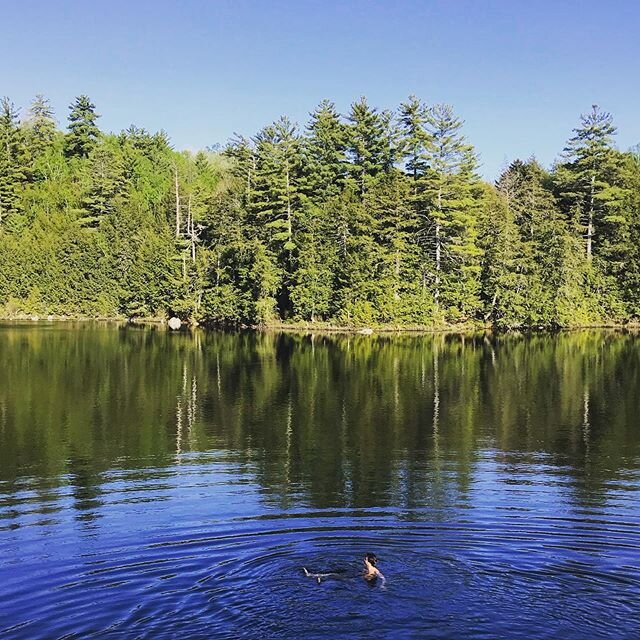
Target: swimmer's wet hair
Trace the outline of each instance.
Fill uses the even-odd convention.
[[[371,565],[376,566],[377,562],[377,556],[373,553],[366,553],[365,556]]]

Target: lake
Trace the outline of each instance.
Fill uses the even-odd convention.
[[[640,339],[633,333],[585,331],[548,335],[488,335],[370,336],[189,332],[95,324],[30,323],[0,325],[0,638],[505,638],[639,638],[640,627]],[[375,552],[387,582],[367,583],[361,576],[364,553]],[[304,576],[303,566],[311,572],[337,573],[320,581]]]

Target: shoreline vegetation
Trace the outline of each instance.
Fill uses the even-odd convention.
[[[602,323],[586,325],[575,325],[568,327],[556,327],[538,326],[504,330],[490,324],[472,323],[453,325],[400,325],[386,324],[369,326],[349,325],[339,325],[328,322],[307,322],[301,321],[296,323],[276,322],[260,325],[246,325],[242,324],[226,325],[191,322],[183,322],[175,331],[206,330],[236,330],[275,333],[331,334],[374,335],[405,334],[412,335],[432,334],[465,335],[499,333],[549,333],[597,330],[640,332],[640,322],[610,323]],[[169,332],[172,330],[166,317],[142,317],[130,318],[122,317],[72,316],[47,316],[43,317],[23,314],[9,316],[0,315],[0,323],[28,325],[36,325],[60,323],[99,323],[132,326],[161,327]]]
[[[237,136],[223,148],[210,147],[196,153],[174,151],[165,132],[150,133],[133,125],[118,134],[100,131],[96,107],[87,96],[78,96],[70,106],[66,131],[59,130],[49,100],[39,95],[23,113],[7,97],[0,101],[0,317],[8,319],[90,319],[161,323],[173,317],[190,326],[341,332],[530,330],[590,327],[633,328],[640,322],[640,148],[618,151],[612,115],[595,106],[581,116],[554,166],[545,170],[534,158],[514,160],[492,185],[478,177],[479,156],[463,133],[463,122],[449,105],[428,104],[413,96],[392,111],[377,109],[361,97],[342,115],[328,99],[320,103],[302,128],[284,116],[250,137]]]

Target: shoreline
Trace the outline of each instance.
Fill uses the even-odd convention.
[[[355,325],[339,325],[327,322],[321,323],[302,322],[298,323],[285,322],[279,323],[275,322],[262,325],[220,325],[208,323],[191,323],[183,321],[179,331],[198,329],[209,331],[252,331],[270,333],[306,333],[363,335],[386,334],[430,334],[515,333],[553,333],[578,330],[627,330],[636,331],[640,330],[640,321],[623,323],[606,322],[562,327],[529,326],[500,329],[487,324],[473,323],[454,325],[396,325],[390,324],[365,326]],[[121,316],[78,316],[56,315],[39,316],[34,314],[19,314],[10,316],[0,316],[0,323],[38,324],[49,323],[100,323],[163,327],[168,331],[172,330],[168,325],[168,319],[155,317],[128,318]]]

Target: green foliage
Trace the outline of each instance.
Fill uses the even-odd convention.
[[[615,132],[610,115],[595,109],[583,118],[562,159],[550,175],[533,160],[513,162],[493,186],[483,183],[476,174],[476,154],[463,133],[463,124],[449,105],[427,105],[412,95],[395,113],[375,109],[362,97],[343,118],[330,101],[321,102],[302,131],[284,116],[251,137],[238,137],[222,152],[174,152],[164,131],[153,134],[133,125],[117,135],[99,132],[95,107],[85,95],[77,98],[71,108],[67,135],[57,130],[49,101],[38,95],[21,123],[15,106],[5,98],[0,109],[0,303],[6,315],[164,316],[171,314],[203,323],[260,325],[287,320],[335,322],[356,326],[381,324],[439,326],[445,323],[489,323],[500,328],[567,326],[640,319],[640,153],[616,151],[611,140]]]
[[[34,162],[53,146],[60,134],[57,130],[53,110],[48,99],[41,95],[37,95],[30,107],[27,120],[23,124],[25,140],[26,146],[32,162]]]
[[[382,171],[387,171],[392,167],[394,160],[392,141],[394,136],[391,128],[392,116],[388,111],[380,112],[376,109],[369,106],[367,99],[363,97],[353,103],[348,118],[349,124],[346,131],[347,137],[347,149],[350,160],[349,171],[351,188],[363,197],[371,180]]]
[[[455,116],[450,105],[436,105],[428,111],[426,123],[430,138],[429,149],[426,155],[429,168],[419,181],[419,194],[416,198],[424,223],[421,236],[425,247],[431,254],[435,301],[444,311],[448,320],[457,321],[473,318],[480,308],[479,291],[480,260],[482,253],[477,240],[478,233],[477,226],[481,192],[475,170],[477,165],[473,147],[467,143],[461,131],[463,123]]]
[[[334,284],[333,277],[335,269],[336,257],[334,248],[326,237],[330,227],[326,208],[319,207],[306,210],[305,225],[301,230],[299,237],[299,248],[296,255],[290,292],[291,303],[294,310],[296,318],[314,321],[318,319],[326,320],[329,316]]]
[[[311,115],[311,119],[307,127],[307,135],[302,144],[302,150],[304,158],[304,169],[303,186],[306,197],[316,203],[325,202],[330,198],[339,194],[343,187],[348,168],[346,153],[348,128],[342,121],[332,102],[324,100]]]
[[[23,133],[19,126],[19,113],[15,106],[6,96],[0,102],[0,225],[12,215],[19,213],[21,209],[21,202],[20,195],[26,179],[26,152]]]
[[[76,157],[83,158],[87,157],[94,146],[100,133],[99,129],[96,124],[96,121],[99,116],[95,110],[95,106],[86,95],[81,95],[75,99],[74,103],[69,107],[70,113],[68,117],[69,123],[68,127],[69,131],[65,140],[65,152],[68,158]]]
[[[625,227],[628,223],[626,212],[623,206],[626,193],[624,186],[622,168],[624,157],[613,148],[613,137],[616,133],[611,114],[599,110],[594,104],[591,112],[581,116],[581,126],[574,130],[575,134],[568,142],[565,151],[566,162],[558,167],[556,174],[557,190],[561,204],[566,214],[575,218],[586,239],[586,258],[591,261],[592,255],[602,255],[610,261],[615,261],[619,248],[620,237],[625,235]]]

